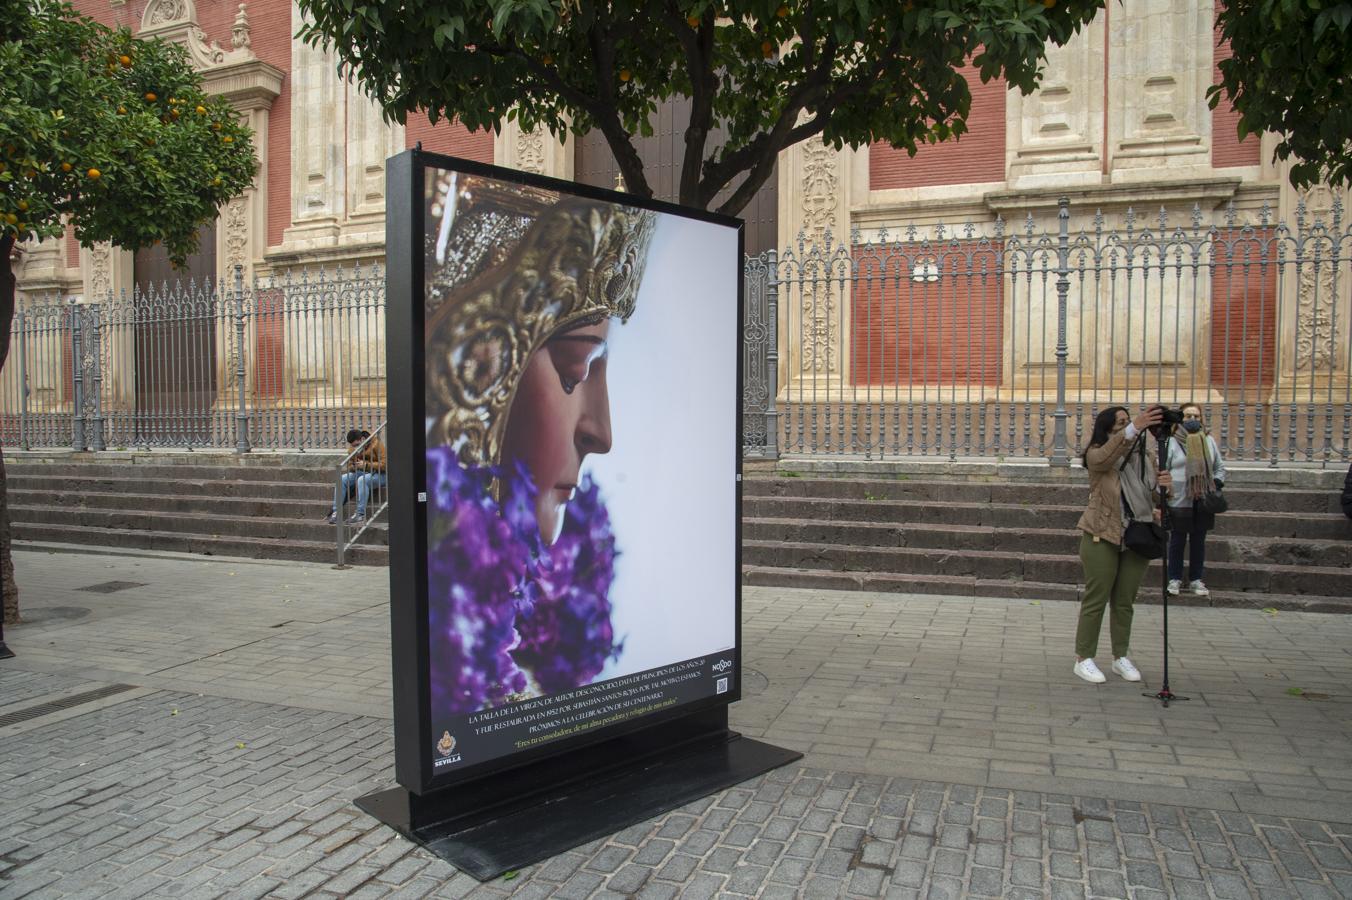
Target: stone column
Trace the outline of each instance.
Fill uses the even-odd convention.
[[[1027,97],[1018,90],[1007,91],[1006,110],[1006,163],[1010,190],[1023,190],[1044,187],[1060,190],[1073,185],[1095,185],[1102,180],[1104,139],[1104,59],[1105,19],[1102,14],[1062,47],[1049,46],[1040,89]]]
[[[1111,179],[1115,182],[1155,182],[1183,177],[1199,177],[1210,173],[1211,116],[1204,94],[1211,82],[1214,33],[1209,3],[1178,3],[1173,0],[1137,0],[1131,3],[1113,4],[1109,12],[1108,48],[1110,68],[1108,96]]]
[[[90,248],[80,247],[80,267],[83,277],[83,304],[100,304],[105,311],[101,333],[101,348],[103,411],[105,415],[134,409],[136,394],[136,376],[133,308],[134,282],[134,253],[116,248],[108,243],[99,243]]]
[[[784,282],[779,291],[780,396],[798,396],[806,387],[815,387],[819,396],[828,391],[834,399],[849,382],[850,286],[850,248],[851,218],[848,200],[854,193],[851,183],[856,166],[854,151],[831,149],[817,136],[788,148],[780,154],[778,204],[779,241],[781,248],[779,271]]]
[[[1278,271],[1279,320],[1278,347],[1281,354],[1275,402],[1345,402],[1349,394],[1349,355],[1352,349],[1352,263],[1346,238],[1352,206],[1352,189],[1336,189],[1323,182],[1302,190],[1291,187],[1288,177],[1292,161],[1282,162],[1279,220],[1289,230],[1276,232],[1280,246],[1273,246],[1272,259],[1285,259]]]
[[[347,90],[345,84],[336,74],[336,61],[332,53],[321,50],[293,37],[292,47],[291,130],[291,224],[283,234],[283,250],[292,252],[334,247],[347,212],[347,195],[344,151]],[[306,22],[296,2],[292,0],[292,18],[293,34]]]

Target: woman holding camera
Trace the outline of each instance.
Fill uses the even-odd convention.
[[[1145,432],[1161,423],[1164,409],[1155,405],[1132,418],[1124,407],[1116,406],[1099,412],[1083,461],[1090,480],[1090,501],[1078,524],[1081,534],[1079,549],[1085,585],[1076,634],[1074,675],[1094,684],[1107,680],[1094,661],[1105,608],[1111,608],[1110,629],[1113,658],[1112,670],[1128,681],[1141,681],[1140,673],[1128,657],[1135,597],[1149,560],[1122,543],[1127,521],[1156,521],[1160,515],[1153,502],[1156,489],[1168,493],[1171,475],[1158,468],[1155,448]]]
[[[1202,500],[1207,494],[1221,489],[1227,474],[1218,446],[1205,428],[1200,406],[1194,402],[1181,406],[1182,422],[1175,428],[1167,446],[1166,466],[1174,482],[1186,487],[1176,492],[1170,503],[1173,520],[1167,559],[1168,579],[1167,590],[1170,595],[1178,595],[1182,587],[1184,550],[1189,546],[1188,588],[1194,595],[1206,596],[1210,593],[1203,580],[1206,534],[1215,526],[1215,514],[1202,508]]]

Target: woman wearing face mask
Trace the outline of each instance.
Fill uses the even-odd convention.
[[[1132,418],[1126,408],[1118,406],[1103,410],[1096,418],[1091,438],[1082,458],[1090,480],[1090,500],[1078,523],[1081,533],[1079,551],[1084,573],[1084,591],[1076,630],[1074,675],[1095,685],[1107,680],[1094,661],[1105,609],[1110,609],[1112,670],[1128,681],[1140,681],[1142,676],[1128,657],[1135,597],[1149,561],[1145,557],[1124,546],[1122,540],[1127,520],[1156,521],[1160,515],[1153,502],[1156,489],[1168,493],[1171,476],[1158,468],[1154,442],[1145,432],[1162,421],[1162,408],[1154,406]]]
[[[1188,590],[1195,595],[1206,596],[1210,593],[1204,582],[1205,550],[1206,534],[1215,526],[1215,515],[1201,508],[1201,499],[1209,492],[1222,488],[1227,475],[1223,459],[1216,443],[1206,430],[1199,404],[1189,403],[1181,407],[1182,423],[1176,427],[1167,445],[1167,466],[1173,481],[1179,487],[1170,502],[1173,522],[1167,557],[1168,578],[1167,589],[1170,595],[1179,595],[1183,584],[1184,551],[1188,549]]]

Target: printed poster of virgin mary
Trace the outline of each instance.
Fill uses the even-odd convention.
[[[447,169],[428,168],[425,186],[425,399],[430,703],[433,734],[473,713],[727,650],[736,641],[736,387],[738,243],[735,230],[716,223]]]

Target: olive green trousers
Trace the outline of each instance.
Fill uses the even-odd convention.
[[[1132,550],[1119,550],[1119,546],[1102,540],[1096,541],[1090,534],[1082,532],[1079,553],[1083,566],[1085,587],[1076,631],[1075,652],[1078,657],[1088,659],[1096,655],[1105,607],[1111,608],[1109,625],[1113,658],[1128,656],[1135,598],[1149,560]]]

